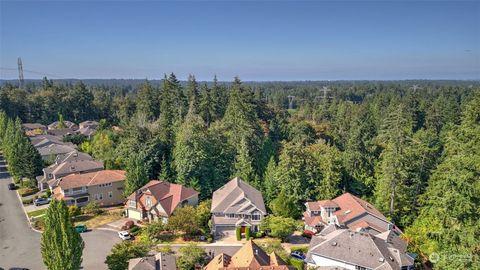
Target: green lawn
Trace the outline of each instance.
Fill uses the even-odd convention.
[[[47,209],[47,208],[43,209],[37,210],[30,212],[27,213],[27,214],[29,218],[33,216],[35,217],[36,216],[42,215],[46,213]]]

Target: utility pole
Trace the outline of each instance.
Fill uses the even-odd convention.
[[[289,95],[290,96],[286,96],[288,97],[289,104],[288,108],[289,106],[289,109],[293,109],[293,101],[295,96]]]
[[[20,57],[18,59],[18,68],[19,84],[19,88],[23,88],[24,81],[23,68],[22,61]]]

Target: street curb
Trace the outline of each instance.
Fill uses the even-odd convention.
[[[42,231],[35,229],[32,225],[29,218],[27,213],[23,204],[23,202],[17,190],[15,190],[18,200],[19,198],[20,204],[21,206],[26,218],[28,224],[31,230],[32,230],[38,233],[42,233]],[[13,184],[13,181],[12,182]]]
[[[97,227],[99,228],[92,228],[93,231],[93,229],[97,230],[101,230],[108,231],[118,232],[118,230],[111,228]]]

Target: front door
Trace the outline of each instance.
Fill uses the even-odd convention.
[[[246,228],[247,227],[243,226],[241,228],[241,233],[245,233]]]

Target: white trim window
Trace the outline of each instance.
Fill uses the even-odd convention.
[[[129,202],[129,206],[132,208],[136,208],[136,201],[134,200],[130,200]]]
[[[235,218],[235,214],[227,213],[226,216],[226,218],[232,219]]]
[[[261,219],[261,215],[257,213],[256,213],[252,215],[251,220],[255,221],[259,221]]]
[[[152,207],[152,201],[150,196],[146,196],[145,201],[147,207]]]
[[[113,192],[112,191],[108,191],[108,197],[111,198],[113,197]]]

